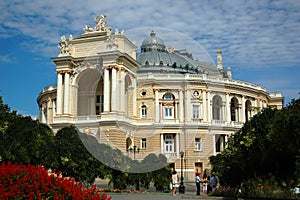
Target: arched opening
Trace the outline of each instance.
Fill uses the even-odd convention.
[[[233,97],[231,100],[230,104],[231,120],[232,121],[238,121],[238,102],[237,98]]]
[[[142,105],[141,108],[141,118],[143,119],[147,118],[147,106],[146,105]]]
[[[215,95],[213,98],[213,103],[212,107],[213,111],[213,119],[216,120],[221,120],[222,118],[222,99],[219,95]]]
[[[103,104],[103,78],[99,71],[98,71],[94,69],[88,69],[84,71],[78,76],[77,83],[78,86],[77,91],[77,116],[84,116],[100,114],[103,110],[103,108],[101,108],[101,104]],[[98,98],[97,96],[99,96],[99,99]],[[98,101],[99,100],[99,103],[97,103]],[[101,100],[102,97],[102,102]],[[98,107],[98,112],[97,110]]]
[[[245,103],[245,120],[248,121],[250,119],[251,115],[251,101],[249,100],[248,99]]]
[[[129,136],[126,140],[126,150],[129,151],[130,149],[131,147],[132,149],[132,141],[130,137]]]

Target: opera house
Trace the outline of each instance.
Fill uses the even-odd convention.
[[[101,143],[108,144],[134,159],[141,160],[150,153],[161,154],[165,155],[170,165],[180,172],[181,154],[184,160],[184,174],[185,180],[194,180],[195,172],[203,172],[210,169],[209,157],[217,154],[225,148],[228,137],[242,127],[244,123],[263,108],[269,106],[280,109],[283,107],[283,98],[280,92],[267,92],[265,88],[255,84],[233,79],[230,67],[224,69],[222,61],[222,51],[216,49],[216,65],[195,59],[188,49],[181,49],[169,48],[153,29],[139,46],[141,50],[137,51],[137,46],[125,36],[124,31],[113,30],[106,25],[106,16],[98,15],[95,19],[95,27],[84,26],[84,32],[77,37],[68,37],[62,36],[59,45],[59,55],[51,60],[56,64],[57,85],[45,87],[38,96],[37,100],[40,111],[40,121],[47,124],[55,131],[70,124],[74,125],[83,132],[95,135]]]

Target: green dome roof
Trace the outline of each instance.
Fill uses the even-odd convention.
[[[159,73],[164,72],[175,73],[179,73],[186,74],[184,73],[194,74],[213,73],[218,73],[216,66],[194,60],[191,53],[184,49],[180,50],[176,50],[169,48],[167,51],[163,40],[156,36],[156,33],[153,31],[151,31],[150,36],[143,41],[141,47],[141,52],[137,54],[137,60],[142,66],[138,69],[138,73]]]

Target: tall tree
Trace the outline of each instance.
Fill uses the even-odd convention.
[[[276,110],[269,108],[264,109],[262,112],[256,115],[241,128],[243,129],[232,135],[227,144],[227,148],[219,155],[211,157],[210,161],[213,167],[213,171],[219,176],[223,184],[234,186],[239,185],[244,182],[257,177],[261,180],[275,180],[277,184],[284,186],[292,185],[299,182],[300,134],[300,98],[299,100],[294,101],[282,110]]]

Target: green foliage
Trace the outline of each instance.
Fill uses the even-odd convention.
[[[243,185],[248,187],[259,184],[267,182],[269,188],[276,186],[276,191],[279,187],[281,191],[289,189],[299,184],[300,170],[299,166],[300,156],[300,99],[291,102],[288,106],[281,110],[267,108],[253,117],[251,120],[244,124],[241,130],[231,136],[228,141],[226,149],[219,155],[210,157],[210,161],[213,167],[215,174],[220,178],[221,184],[233,187]],[[243,188],[244,192],[247,191],[247,188]],[[243,194],[250,196],[247,192]],[[259,177],[254,179],[252,177]]]
[[[51,154],[52,150],[50,149],[48,145],[51,141],[53,137],[52,130],[46,125],[40,123],[36,120],[32,120],[31,117],[26,117],[19,115],[17,115],[15,111],[10,111],[10,108],[2,102],[2,98],[0,96],[0,135],[1,139],[0,150],[0,155],[1,161],[10,161],[14,163],[30,163],[34,165],[38,165],[40,164],[47,165],[52,162]]]
[[[92,184],[97,176],[104,177],[103,167],[101,163],[90,154],[81,141],[76,128],[73,126],[68,126],[70,127],[65,127],[59,130],[56,135],[54,144],[53,149],[55,149],[54,153],[55,161],[51,167],[56,170],[61,171],[64,176],[70,176],[74,177],[78,181],[83,182],[87,184]]]
[[[152,181],[158,191],[162,191],[169,187],[170,170],[167,166],[167,159],[162,155],[157,156],[153,154],[148,155],[141,163],[126,156],[118,149],[113,149],[109,146],[104,144],[99,144],[95,137],[80,132],[73,126],[65,127],[59,130],[55,136],[50,127],[30,118],[19,115],[14,111],[11,111],[8,105],[4,104],[0,95],[0,162],[4,162],[21,163],[25,164],[29,163],[36,166],[42,165],[55,171],[61,172],[63,176],[72,176],[76,181],[80,181],[87,185],[93,183],[96,177],[104,178],[108,176],[115,189],[124,189],[130,185],[134,185],[138,191],[141,186],[147,189]],[[136,173],[125,173],[122,171],[130,171]],[[151,169],[158,169],[152,172]],[[113,169],[107,166],[115,167]]]

